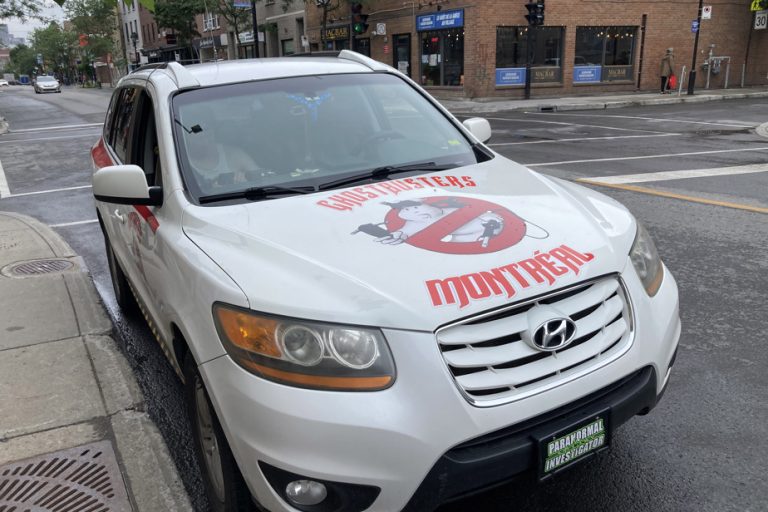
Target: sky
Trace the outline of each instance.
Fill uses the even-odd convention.
[[[7,23],[9,27],[9,32],[16,37],[23,37],[27,39],[33,30],[45,26],[45,23],[37,20],[28,20],[23,23],[18,19],[14,18],[6,18],[4,19],[0,19],[0,23]],[[43,11],[44,16],[56,19],[60,21],[64,19],[64,13],[63,9],[54,3],[48,0],[44,2],[45,7]]]

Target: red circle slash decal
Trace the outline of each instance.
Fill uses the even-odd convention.
[[[386,215],[384,224],[390,235],[379,240],[385,243],[387,238],[427,250],[449,254],[479,254],[490,253],[505,249],[519,243],[526,233],[526,225],[524,221],[509,210],[494,203],[474,198],[438,196],[402,201],[395,203],[386,203],[391,209]]]

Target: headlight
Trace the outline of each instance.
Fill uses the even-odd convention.
[[[320,323],[262,314],[238,307],[218,303],[213,306],[214,321],[219,336],[232,359],[243,368],[264,378],[289,385],[316,389],[356,391],[369,391],[385,389],[393,383],[395,378],[394,362],[382,333],[378,329]]]
[[[649,296],[653,296],[657,293],[663,278],[663,266],[654,243],[644,227],[638,222],[638,227],[636,237],[630,252],[630,258],[635,269],[645,289]]]

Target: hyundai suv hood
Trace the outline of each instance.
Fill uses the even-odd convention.
[[[324,192],[230,206],[187,207],[182,224],[186,235],[242,288],[252,309],[300,318],[385,327],[430,331],[450,321],[558,289],[586,279],[623,270],[635,231],[634,219],[621,204],[585,188],[539,175],[498,155],[492,161],[453,170]]]

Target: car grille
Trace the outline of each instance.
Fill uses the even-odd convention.
[[[616,275],[584,283],[506,308],[488,313],[439,329],[436,334],[443,357],[460,390],[471,403],[478,406],[492,406],[521,399],[565,383],[605,365],[619,357],[629,349],[633,340],[633,324],[631,306],[622,282]],[[576,338],[561,350],[546,352],[533,348],[522,339],[522,335],[529,327],[526,312],[538,305],[547,305],[568,316],[576,325]]]

